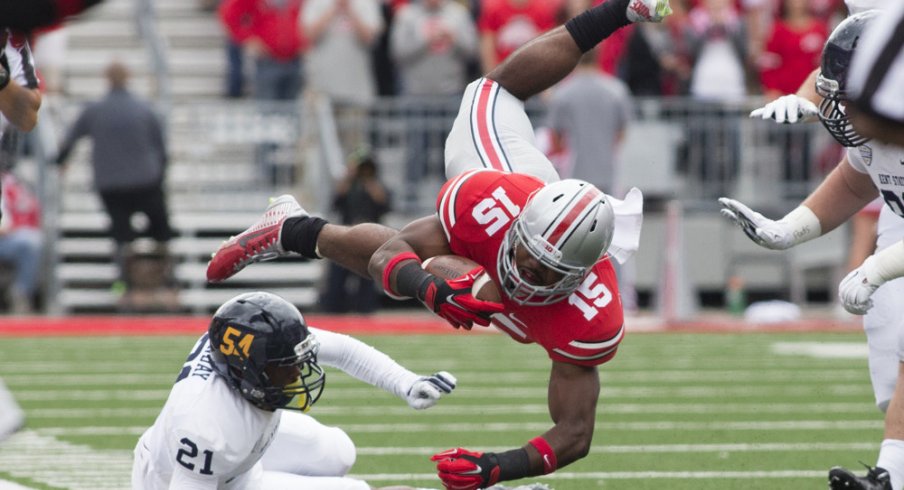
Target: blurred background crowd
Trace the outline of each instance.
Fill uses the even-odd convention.
[[[201,0],[195,2],[110,0],[77,22],[37,32],[31,41],[45,96],[40,130],[7,143],[5,166],[31,186],[43,206],[44,228],[40,267],[18,267],[26,277],[14,280],[17,260],[0,255],[11,311],[205,311],[232,293],[203,282],[202,266],[217,241],[242,228],[267,202],[261,197],[291,191],[315,211],[347,222],[382,220],[394,224],[430,210],[443,178],[443,143],[466,84],[496,66],[519,46],[600,1],[586,0]],[[671,266],[679,279],[666,294],[688,294],[690,304],[721,305],[726,284],[738,282],[741,267],[775,266],[775,271],[744,277],[752,291],[802,302],[831,298],[835,268],[816,278],[807,276],[809,267],[841,262],[834,253],[761,258],[743,244],[721,243],[717,258],[698,232],[716,226],[715,197],[731,194],[779,212],[800,198],[839,160],[840,148],[820,133],[818,125],[780,126],[746,119],[751,108],[797,89],[817,66],[827,33],[848,14],[842,0],[670,0],[674,13],[662,24],[632,25],[620,30],[587,56],[571,77],[527,105],[541,143],[563,175],[585,179],[619,197],[629,185],[641,187],[648,199],[647,235],[653,244],[626,273],[627,308],[652,307],[662,293],[662,269]],[[381,306],[371,287],[337,271],[301,261],[236,277],[234,288],[259,283],[307,305],[333,312],[371,312]],[[108,114],[129,115],[106,127],[89,124],[91,110]],[[687,252],[680,268],[663,256],[669,246]],[[673,219],[683,220],[684,236],[669,232]],[[149,110],[159,116],[159,128],[146,120]],[[42,240],[30,239],[32,257]],[[91,153],[77,140],[91,140]],[[216,78],[197,75],[215,70]]]

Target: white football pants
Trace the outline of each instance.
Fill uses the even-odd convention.
[[[469,84],[465,90],[459,112],[445,143],[445,170],[447,178],[452,178],[468,170],[476,168],[487,168],[511,172],[518,172],[533,175],[545,182],[554,182],[561,179],[551,162],[537,147],[534,130],[524,108],[524,103],[491,79],[481,78]]]

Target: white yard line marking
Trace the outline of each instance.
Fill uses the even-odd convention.
[[[557,472],[537,478],[543,480],[604,480],[653,479],[744,479],[765,478],[774,479],[797,478],[827,478],[827,470],[779,470],[777,471],[700,471],[692,472],[674,471],[608,472],[588,472],[584,473],[564,472]],[[435,473],[423,473],[419,474],[350,474],[349,476],[371,482],[380,481],[431,480],[435,478]]]
[[[769,430],[833,430],[846,431],[877,430],[883,427],[882,420],[852,420],[836,421],[805,420],[801,421],[761,421],[739,422],[730,421],[700,422],[655,421],[645,422],[597,423],[596,428],[600,431],[673,431],[677,430],[694,431],[746,431]],[[550,423],[529,422],[527,423],[452,423],[446,424],[416,423],[360,424],[343,424],[342,428],[349,432],[374,433],[419,432],[453,432],[457,433],[471,431],[475,432],[536,431],[549,430]]]
[[[675,444],[653,445],[613,445],[609,446],[595,445],[591,447],[591,454],[603,453],[618,454],[677,453],[738,452],[816,451],[851,451],[872,450],[878,447],[878,442],[859,442],[855,443],[769,443],[743,444]],[[357,447],[358,455],[371,455],[375,456],[394,455],[416,455],[433,454],[448,448],[432,447]],[[497,452],[507,450],[511,447],[482,447],[481,450]]]
[[[34,490],[29,487],[22,486],[16,483],[0,479],[0,490]]]
[[[822,403],[785,403],[764,405],[760,404],[714,403],[627,404],[611,403],[604,400],[596,411],[601,417],[610,414],[719,414],[723,415],[730,414],[836,414],[843,413],[870,415],[879,414],[873,404],[867,402],[851,403],[832,402]],[[29,410],[28,417],[34,419],[55,418],[87,418],[93,420],[100,416],[111,418],[131,418],[135,416],[143,416],[152,419],[160,412],[155,408],[87,409],[59,408],[38,408]],[[414,414],[408,406],[361,406],[338,405],[334,406],[316,406],[312,415],[351,416],[409,416]],[[536,414],[545,416],[548,412],[548,406],[540,403],[533,404],[513,403],[481,406],[481,413],[489,415]],[[424,415],[444,415],[460,413],[460,407],[447,404],[439,404]],[[17,391],[17,400],[29,400],[28,396],[21,396]]]
[[[760,452],[783,451],[855,451],[876,449],[877,441],[868,442],[820,443],[738,443],[712,444],[657,444],[635,445],[593,445],[590,450],[594,453],[662,453],[711,452]],[[129,435],[136,437],[140,436],[146,428],[142,426],[120,427],[99,427],[57,428],[48,428],[35,430],[39,435],[48,437]],[[405,455],[432,454],[446,448],[441,447],[384,447],[357,447],[359,455]],[[503,451],[510,448],[501,446],[481,448],[487,451]]]
[[[777,342],[771,345],[771,352],[780,355],[788,355],[797,357],[804,356],[815,358],[862,359],[868,359],[868,347],[865,342],[810,342],[803,341],[799,342]]]
[[[0,448],[0,471],[13,477],[26,478],[46,485],[74,490],[115,490],[129,488],[132,459],[131,451],[115,450],[96,450],[87,446],[69,443],[25,429],[9,439]]]
[[[694,431],[724,431],[728,430],[741,431],[774,430],[790,431],[797,430],[813,431],[826,430],[840,430],[844,431],[881,429],[884,423],[880,420],[846,420],[840,421],[801,420],[797,421],[725,421],[703,422],[668,421],[620,422],[604,422],[595,424],[598,431],[669,431],[679,430]],[[394,433],[399,431],[420,432],[457,432],[468,431],[491,432],[545,430],[551,425],[546,422],[529,422],[509,423],[505,422],[477,423],[356,423],[342,424],[343,429],[350,432],[375,433]],[[89,427],[72,429],[41,429],[40,434],[57,435],[135,435],[144,430],[137,427]]]

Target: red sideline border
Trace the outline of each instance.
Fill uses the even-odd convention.
[[[199,335],[206,330],[210,317],[204,316],[95,316],[37,317],[9,317],[0,319],[0,337],[90,336],[149,336],[172,335]],[[421,318],[409,315],[375,316],[333,316],[305,315],[308,324],[322,329],[351,334],[444,334],[454,330],[446,327],[441,319],[425,316]]]
[[[100,336],[136,336],[199,335],[206,330],[209,318],[205,316],[87,316],[53,317],[34,316],[30,317],[10,317],[0,318],[0,337]],[[843,320],[824,318],[804,319],[791,322],[760,324],[745,323],[740,318],[727,316],[715,316],[691,321],[665,322],[655,317],[625,318],[629,333],[657,332],[698,333],[789,332],[853,332],[863,329],[858,318]],[[468,332],[453,329],[439,318],[428,315],[410,314],[382,314],[370,316],[336,315],[305,315],[306,319],[310,325],[327,330],[355,335],[462,334]],[[475,327],[471,332],[484,333],[496,333],[492,328]]]

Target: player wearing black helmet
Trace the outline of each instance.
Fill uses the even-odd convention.
[[[239,393],[258,408],[271,411],[279,408],[306,411],[318,400],[325,382],[323,370],[317,363],[318,340],[310,333],[297,309],[277,296],[261,292],[244,294],[221,306],[214,315],[209,328],[209,338],[211,345],[212,366]]]
[[[132,489],[259,489],[314,488],[321,490],[372,490],[366,482],[345,477],[355,459],[355,446],[345,432],[338,428],[325,426],[303,413],[320,398],[325,378],[320,364],[336,367],[359,379],[397,395],[415,409],[429,408],[455,387],[455,378],[443,371],[430,376],[417,376],[380,352],[348,336],[308,327],[300,311],[283,299],[267,292],[242,293],[221,306],[214,314],[206,334],[199,339],[189,355],[156,422],[141,437],[136,447],[132,479]],[[391,487],[396,490],[403,490],[409,487]]]
[[[740,225],[746,234],[759,245],[773,249],[786,249],[826,233],[841,224],[878,195],[884,202],[879,218],[876,251],[845,277],[839,285],[839,301],[852,314],[863,315],[869,350],[870,375],[877,405],[885,414],[885,432],[876,467],[868,468],[866,476],[858,476],[843,468],[833,467],[828,474],[831,489],[880,490],[901,489],[904,484],[904,383],[897,383],[904,373],[904,319],[901,313],[900,300],[904,291],[904,221],[904,166],[904,150],[870,141],[856,133],[847,118],[846,75],[861,36],[879,14],[873,10],[850,16],[833,31],[823,51],[821,69],[815,86],[824,99],[819,106],[818,117],[837,140],[847,147],[845,157],[827,178],[800,206],[780,220],[772,221],[734,199],[722,198],[723,214]]]
[[[819,107],[818,117],[823,125],[842,146],[849,147],[858,147],[870,140],[858,134],[852,126],[845,107],[847,101],[846,94],[847,76],[855,48],[857,47],[864,32],[864,27],[879,15],[879,10],[870,10],[846,18],[833,31],[825,44],[821,58],[820,70],[816,80],[816,91],[822,98]]]

